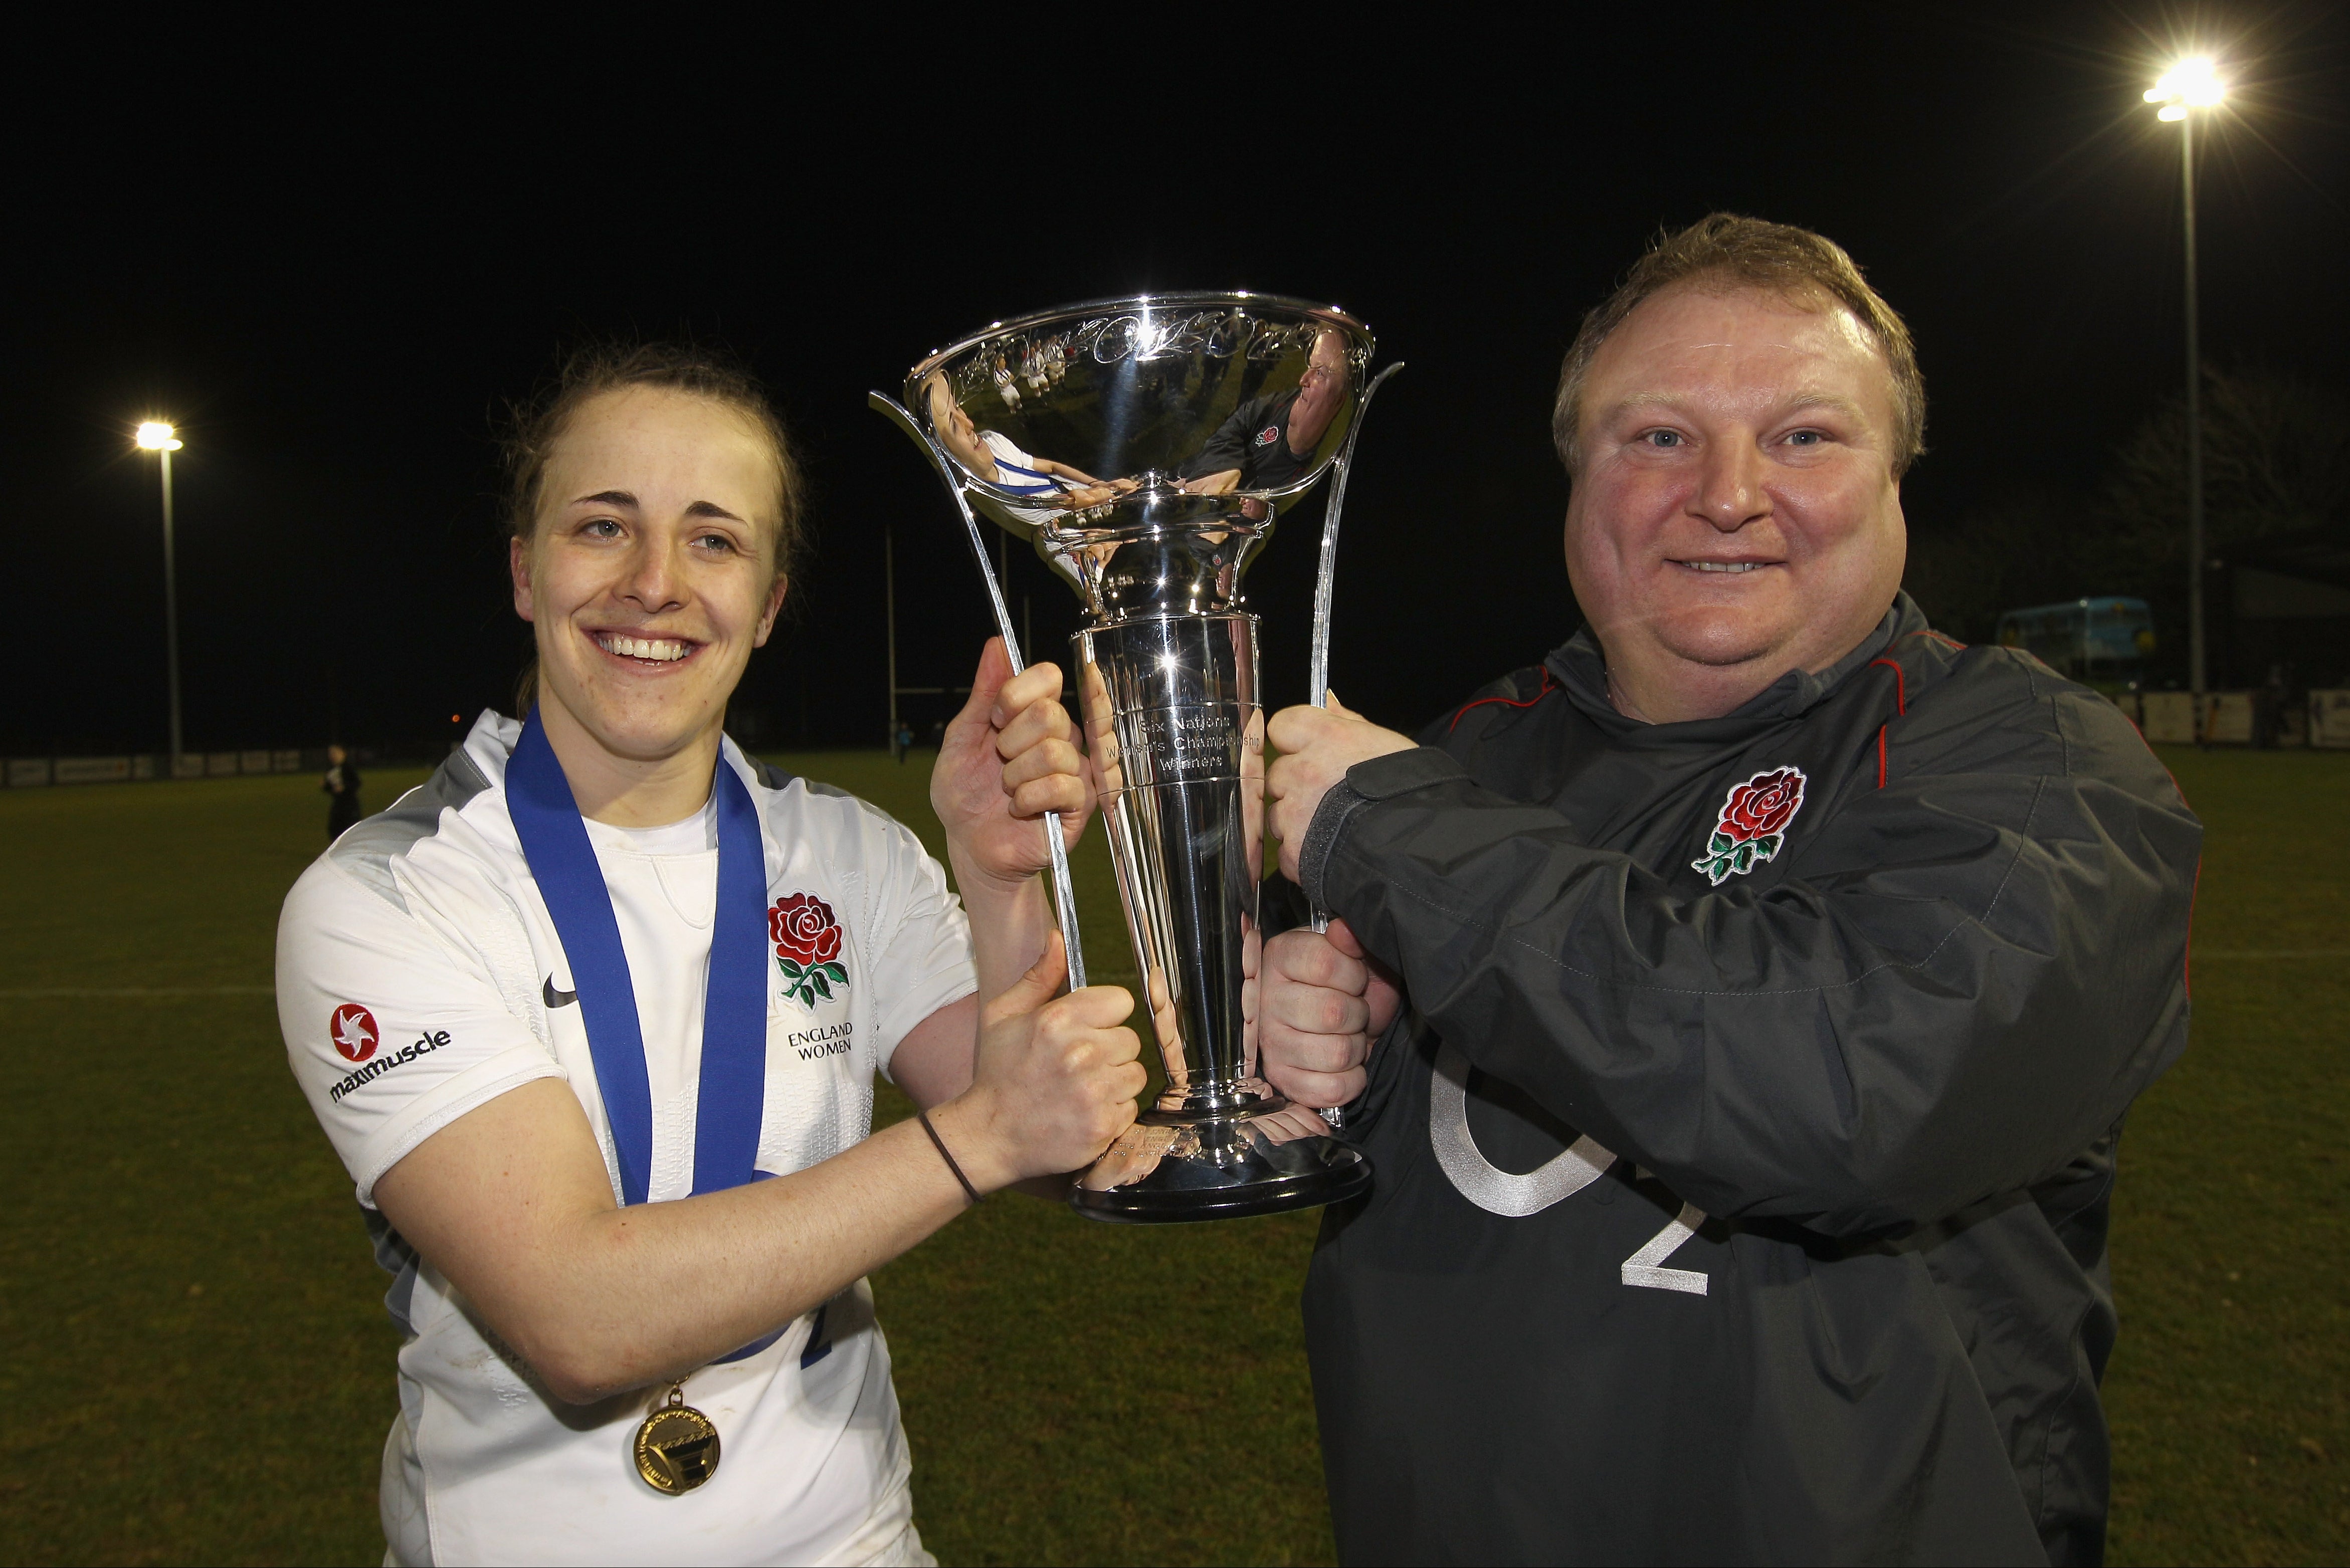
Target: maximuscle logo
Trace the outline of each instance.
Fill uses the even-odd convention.
[[[337,1007],[330,1018],[329,1036],[338,1053],[350,1062],[364,1062],[373,1054],[380,1039],[380,1031],[370,1012],[364,1007],[355,1003],[345,1003]]]
[[[330,1101],[337,1102],[360,1086],[394,1069],[451,1044],[452,1036],[446,1030],[421,1035],[413,1042],[375,1057],[332,1086],[329,1092]]]

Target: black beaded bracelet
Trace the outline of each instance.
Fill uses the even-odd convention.
[[[981,1197],[953,1158],[925,1111],[918,1112],[918,1119],[951,1171],[974,1205],[981,1201]]]

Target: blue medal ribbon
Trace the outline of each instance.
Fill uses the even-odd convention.
[[[566,954],[619,1167],[624,1205],[647,1202],[652,1152],[650,1090],[638,1004],[608,890],[568,781],[547,741],[534,705],[506,770],[506,796],[510,815]],[[766,1064],[766,866],[757,812],[747,788],[724,759],[723,747],[714,773],[719,862],[700,1065],[692,1192],[700,1194],[743,1185],[767,1173],[754,1170],[763,1115]]]

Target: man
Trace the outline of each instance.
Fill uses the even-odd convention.
[[[1185,489],[1201,494],[1224,494],[1235,490],[1269,490],[1290,484],[1315,466],[1318,448],[1346,398],[1348,384],[1346,338],[1336,330],[1319,332],[1298,386],[1286,391],[1246,400],[1221,424],[1198,454],[1183,464],[1178,472]]]
[[[2200,827],[2119,712],[2021,653],[1955,644],[1898,590],[1906,548],[1898,482],[1920,447],[1924,399],[1907,331],[1838,247],[1807,232],[1720,214],[1665,239],[1586,322],[1565,364],[1554,431],[1573,483],[1565,543],[1586,630],[1409,741],[1336,707],[1276,715],[1269,784],[1284,869],[1339,919],[1269,942],[1262,1042],[1268,1077],[1306,1105],[1338,1106],[1379,1173],[1373,1194],[1327,1220],[1305,1291],[1307,1332],[1339,1546],[1348,1562],[2094,1561],[2102,1553],[2108,1448],[2095,1386],[2116,1331],[2104,1250],[2117,1135],[2129,1101],[2185,1047],[2185,943]]]

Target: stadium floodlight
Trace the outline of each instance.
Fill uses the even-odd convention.
[[[171,761],[167,776],[177,777],[179,758],[182,753],[182,732],[178,645],[173,528],[173,494],[171,454],[184,446],[169,421],[147,421],[138,426],[133,439],[138,449],[156,452],[160,458],[166,604],[167,667]]]
[[[2227,86],[2220,75],[2216,62],[2210,56],[2191,56],[2175,62],[2143,96],[2146,101],[2183,109],[2214,107],[2225,100]],[[2168,121],[2185,118],[2183,113],[2164,112],[2158,117]]]
[[[2207,659],[2204,608],[2205,539],[2196,231],[2194,109],[2212,109],[2224,102],[2228,92],[2216,61],[2209,55],[2193,55],[2177,59],[2143,95],[2144,101],[2160,105],[2158,120],[2179,125],[2181,135],[2185,288],[2189,592],[2189,601],[2190,686],[2199,742],[2206,731],[2204,717]]]

